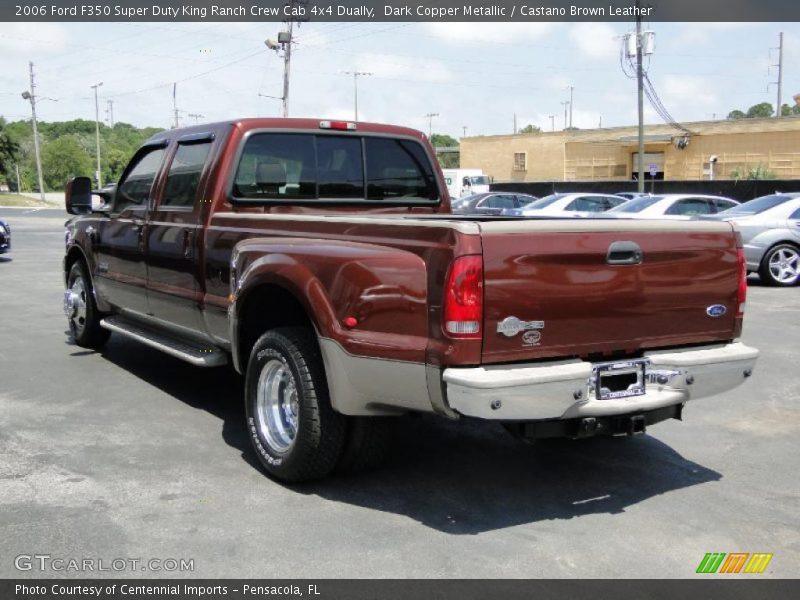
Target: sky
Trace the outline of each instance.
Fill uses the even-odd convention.
[[[353,78],[343,72],[356,70],[373,74],[358,79],[359,120],[410,126],[427,132],[430,121],[424,115],[434,112],[433,131],[459,137],[477,135],[509,134],[513,132],[514,114],[519,128],[531,123],[547,131],[564,127],[564,106],[573,85],[573,126],[585,128],[631,125],[636,123],[636,84],[622,73],[619,60],[620,36],[633,28],[633,23],[306,23],[297,28],[291,66],[290,116],[354,119]],[[173,121],[172,86],[176,82],[180,125],[250,116],[280,116],[281,102],[262,95],[281,96],[283,60],[263,44],[266,38],[276,38],[282,23],[167,23],[0,23],[0,114],[9,120],[30,119],[30,106],[19,94],[28,88],[28,61],[35,62],[39,120],[53,121],[96,117],[92,85],[99,83],[100,119],[107,120],[107,100],[113,101],[113,119],[141,126],[170,127]],[[784,31],[784,104],[800,91],[800,23],[644,23],[645,28],[655,31],[656,48],[646,67],[662,102],[677,121],[710,120],[764,101],[775,103],[777,72],[778,33]],[[645,101],[645,122],[663,122]]]

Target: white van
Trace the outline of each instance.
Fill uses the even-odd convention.
[[[480,169],[443,169],[443,172],[450,197],[455,198],[475,193],[490,192],[489,187],[490,181],[488,176],[484,175]]]

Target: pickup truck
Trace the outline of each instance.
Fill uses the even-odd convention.
[[[751,375],[759,351],[740,343],[746,291],[746,266],[739,236],[729,223],[563,218],[469,217],[452,215],[444,180],[427,137],[415,130],[387,125],[306,119],[247,119],[159,132],[137,151],[115,187],[103,190],[99,209],[88,178],[77,177],[66,184],[66,208],[74,216],[66,225],[64,310],[76,344],[98,349],[112,333],[132,338],[202,368],[229,364],[245,378],[246,425],[255,452],[268,473],[282,481],[304,481],[361,468],[376,460],[396,415],[433,412],[449,419],[469,418],[500,423],[521,439],[639,434],[656,422],[681,417],[685,403],[733,389]]]

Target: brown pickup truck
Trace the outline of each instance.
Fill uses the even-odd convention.
[[[498,422],[523,439],[640,433],[656,422],[681,416],[685,402],[730,390],[749,377],[759,352],[739,342],[746,294],[746,267],[739,237],[728,223],[559,218],[472,217],[452,216],[444,179],[425,136],[411,129],[375,124],[303,119],[249,119],[166,131],[153,137],[136,153],[113,191],[92,192],[89,178],[72,179],[66,190],[67,211],[78,216],[67,222],[64,309],[77,344],[97,349],[114,331],[203,368],[229,363],[245,377],[247,425],[255,451],[269,474],[286,481],[308,480],[363,466],[376,458],[392,417],[411,412],[437,413],[452,419],[466,417]],[[93,193],[104,197],[101,208],[92,208]]]

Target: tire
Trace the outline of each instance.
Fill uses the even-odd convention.
[[[324,478],[333,471],[342,453],[346,431],[346,417],[335,412],[331,407],[321,355],[315,336],[311,330],[299,326],[273,329],[261,336],[255,343],[248,363],[245,386],[245,396],[247,427],[250,439],[261,464],[272,477],[285,482],[304,482]]]
[[[800,279],[800,249],[792,244],[784,243],[772,247],[765,253],[758,271],[761,280],[767,285],[773,286],[788,287],[795,285]]]
[[[393,444],[396,427],[397,417],[350,417],[348,420],[347,435],[343,451],[335,470],[337,474],[352,474],[369,470],[381,464],[389,453]]]
[[[67,288],[65,293],[64,308],[72,338],[77,345],[86,348],[97,349],[103,346],[110,336],[110,332],[100,326],[101,314],[97,308],[94,297],[91,279],[86,266],[83,261],[79,260],[72,265],[67,278]]]

